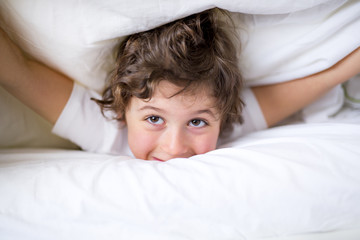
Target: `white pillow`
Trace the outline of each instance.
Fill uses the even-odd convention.
[[[79,151],[39,150],[0,150],[0,227],[2,239],[20,240],[27,239],[105,239],[204,239],[208,240],[231,239],[255,239],[303,234],[360,229],[360,160],[360,124],[307,124],[275,128],[249,135],[224,148],[186,159],[176,159],[164,162],[137,160],[126,157],[94,154]]]
[[[331,57],[329,63],[312,68],[312,72],[324,69],[340,59],[355,48],[359,34],[357,30],[359,5],[358,1],[331,1],[322,0],[314,1],[310,0],[302,1],[285,0],[270,2],[264,0],[258,1],[205,0],[195,1],[188,0],[159,2],[154,0],[140,1],[97,0],[81,2],[75,0],[59,1],[35,0],[3,0],[0,4],[3,17],[14,39],[33,56],[95,90],[102,90],[107,73],[113,66],[111,55],[120,38],[135,32],[146,30],[187,15],[216,6],[224,8],[234,12],[251,13],[253,15],[240,15],[235,21],[246,31],[241,33],[244,42],[241,66],[247,81],[252,81],[256,83],[263,78],[273,81],[282,81],[292,79],[294,75],[307,75],[308,71],[295,74],[285,77],[290,72],[299,71],[306,66],[311,65],[321,57],[327,59]],[[354,43],[349,43],[335,34],[344,26],[349,26],[349,33],[354,34]],[[321,49],[328,49],[339,39],[344,43],[336,46],[336,57],[323,50],[315,52],[311,52],[316,45],[327,43]],[[297,55],[302,52],[303,58]]]

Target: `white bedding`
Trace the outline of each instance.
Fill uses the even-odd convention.
[[[266,239],[277,240],[360,239],[360,111],[346,108],[326,123],[284,126],[252,134],[234,141],[222,149],[187,159],[177,159],[164,163],[130,159],[124,156],[100,155],[71,150],[77,146],[50,134],[51,126],[0,88],[0,239],[218,239]],[[353,0],[253,1],[244,0],[156,1],[91,0],[87,1],[0,0],[1,24],[18,44],[33,56],[68,75],[76,81],[96,90],[101,90],[113,60],[109,55],[122,36],[133,32],[147,29],[183,16],[215,6],[246,14],[232,14],[238,25],[243,43],[240,62],[247,85],[281,82],[304,76],[329,67],[360,45],[360,1]],[[341,90],[331,93],[337,97]],[[317,108],[315,103],[307,112]]]
[[[296,125],[280,127],[249,135],[233,143],[231,148],[225,148],[187,159],[175,159],[165,163],[130,159],[124,157],[92,154],[79,151],[51,150],[2,150],[0,157],[0,221],[0,231],[4,239],[200,239],[256,239],[335,231],[354,231],[359,238],[360,220],[360,147],[360,124],[329,124]]]

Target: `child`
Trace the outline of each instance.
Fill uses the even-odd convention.
[[[2,55],[0,59],[0,83],[6,89],[55,125],[54,132],[75,142],[85,150],[118,154],[133,154],[136,158],[163,161],[180,157],[185,158],[210,151],[215,149],[220,135],[231,129],[232,124],[241,122],[241,111],[244,119],[243,128],[248,132],[271,126],[310,103],[336,85],[348,79],[359,72],[359,49],[338,64],[323,72],[304,78],[280,84],[256,87],[244,90],[242,95],[246,103],[245,110],[239,96],[241,89],[241,77],[236,62],[235,47],[217,21],[218,11],[215,9],[196,14],[149,31],[132,35],[121,44],[114,75],[102,98],[94,93],[74,83],[66,77],[36,62],[26,59],[16,47],[2,34],[0,45]],[[108,121],[101,116],[101,112],[109,118],[116,118],[117,122]],[[95,104],[100,104],[101,110]]]

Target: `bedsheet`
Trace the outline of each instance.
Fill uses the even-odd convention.
[[[5,197],[0,197],[0,231],[4,239],[104,239],[163,239],[260,239],[272,237],[285,237],[323,232],[354,231],[360,229],[360,147],[360,124],[329,123],[325,124],[303,124],[279,127],[251,134],[219,149],[203,155],[194,156],[189,159],[176,159],[164,162],[136,160],[121,156],[102,155],[70,150],[9,149],[0,151],[0,195]]]

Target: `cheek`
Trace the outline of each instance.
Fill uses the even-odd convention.
[[[130,127],[128,127],[128,143],[131,150],[135,157],[139,159],[143,159],[146,160],[149,154],[153,149],[155,144],[155,140],[153,136],[151,134],[147,133],[143,130],[138,128],[134,128]]]
[[[195,153],[196,154],[202,154],[216,149],[218,137],[219,135],[217,131],[214,132],[209,134],[208,134],[199,138],[198,139],[194,138],[195,141],[193,143],[193,150]]]

